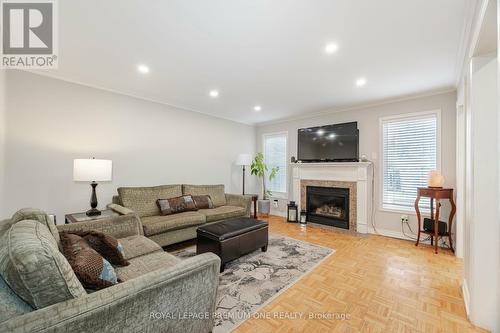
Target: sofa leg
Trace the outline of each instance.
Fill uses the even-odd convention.
[[[267,250],[267,246],[268,245],[264,246],[261,248],[262,252],[266,252]]]

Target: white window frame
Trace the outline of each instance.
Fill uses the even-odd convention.
[[[282,132],[264,133],[262,136],[262,150],[265,158],[266,154],[265,149],[265,144],[266,138],[281,136],[285,136],[286,139],[285,144],[285,180],[286,178],[285,187],[285,192],[271,192],[271,196],[272,198],[281,199],[287,199],[288,197],[289,184],[288,163],[287,164],[288,156],[288,144],[289,140],[288,131],[280,131]]]
[[[389,212],[401,213],[405,214],[416,215],[415,208],[410,208],[406,209],[402,208],[392,208],[384,207],[383,199],[384,181],[384,163],[383,132],[383,126],[385,122],[423,118],[429,115],[436,115],[437,122],[436,155],[436,169],[441,172],[441,112],[440,108],[435,110],[409,113],[383,117],[379,118],[379,155],[380,159],[379,164],[379,203],[378,208],[380,211]],[[421,212],[428,213],[429,209],[421,208]]]

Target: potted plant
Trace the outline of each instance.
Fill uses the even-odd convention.
[[[262,179],[262,199],[258,201],[258,212],[265,214],[270,214],[270,200],[271,192],[266,187],[266,173],[269,169],[265,163],[263,153],[259,152],[256,155],[251,165],[251,174],[256,176]],[[279,167],[273,167],[269,173],[268,180],[271,181],[275,178],[279,170]]]

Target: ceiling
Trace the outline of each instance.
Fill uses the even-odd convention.
[[[339,108],[454,86],[458,60],[458,52],[465,15],[465,0],[251,0],[180,0],[174,1],[87,0],[83,1],[59,1],[59,69],[41,73],[60,78],[245,123],[258,123],[300,115],[332,108]],[[325,44],[333,42],[339,46],[335,54],[325,54]],[[139,64],[148,65],[150,72],[143,75],[136,70]],[[367,85],[358,88],[354,82],[363,76]],[[215,88],[220,93],[218,98],[209,97],[209,92]],[[253,110],[255,104],[263,107],[259,113]]]

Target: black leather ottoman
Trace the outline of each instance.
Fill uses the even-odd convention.
[[[267,251],[268,239],[268,223],[263,221],[258,220],[251,218],[244,217],[226,220],[207,225],[202,226],[197,229],[197,254],[208,252],[212,252],[221,258],[221,266],[220,271],[223,271],[226,263],[230,261],[238,258],[245,254],[252,252],[261,247],[263,252]]]

